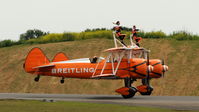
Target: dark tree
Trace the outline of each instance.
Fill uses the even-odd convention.
[[[21,34],[20,36],[20,40],[27,40],[41,37],[42,36],[49,34],[49,32],[44,32],[40,30],[36,29],[32,29],[34,30],[27,30],[26,33]]]

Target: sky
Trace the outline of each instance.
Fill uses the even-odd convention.
[[[25,32],[29,29],[39,29],[43,31],[48,31],[51,33],[74,32],[79,32],[83,31],[88,28],[112,28],[113,26],[112,22],[118,21],[119,20],[122,26],[131,27],[135,25],[140,29],[146,31],[154,31],[161,30],[166,33],[170,33],[174,31],[186,30],[195,34],[199,34],[199,0],[0,0],[0,40],[10,39],[14,40],[18,40],[20,35]]]

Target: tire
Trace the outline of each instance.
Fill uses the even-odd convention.
[[[122,95],[122,97],[126,99],[134,97],[136,92],[137,92],[137,89],[133,87],[130,87],[129,90],[129,95]]]
[[[39,80],[39,77],[37,77],[33,80],[36,82],[40,81]]]
[[[125,99],[131,98],[136,94],[131,94],[127,95],[123,95],[121,96]]]
[[[65,81],[64,80],[60,80],[60,82],[62,85]]]

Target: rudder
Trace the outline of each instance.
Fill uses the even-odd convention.
[[[33,48],[28,54],[25,61],[24,66],[25,71],[30,73],[35,72],[34,66],[35,67],[39,66],[41,65],[50,63],[49,59],[48,59],[40,48]]]

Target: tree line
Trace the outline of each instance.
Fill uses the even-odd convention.
[[[103,38],[112,39],[112,28],[109,29],[105,28],[96,28],[92,29],[87,29],[81,32],[71,32],[57,33],[53,33],[47,32],[37,29],[30,29],[28,30],[24,33],[20,34],[19,39],[18,41],[15,41],[8,39],[1,41],[0,42],[0,47],[6,47],[15,45],[26,44],[39,44],[56,42],[69,41],[81,40],[93,38]],[[170,34],[167,34],[161,31],[153,31],[149,32],[139,31],[138,36],[139,36],[143,38],[170,38],[178,40],[199,40],[199,35],[193,34],[189,32],[185,31],[177,31]],[[122,32],[126,34],[127,34],[128,38],[130,36],[131,32],[132,29],[127,27],[121,27],[123,28]]]

